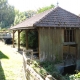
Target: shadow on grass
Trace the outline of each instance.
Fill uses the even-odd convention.
[[[1,60],[0,63],[0,80],[7,80],[5,78],[4,71],[1,65]]]
[[[9,57],[4,54],[4,53],[0,51],[0,59],[9,59]]]

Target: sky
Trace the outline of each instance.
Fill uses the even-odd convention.
[[[57,6],[57,1],[59,3],[58,6],[62,8],[75,14],[78,15],[80,14],[80,0],[8,0],[8,3],[13,6],[17,9],[21,11],[33,10],[37,10],[38,9],[46,6],[50,6],[52,4],[56,6]]]

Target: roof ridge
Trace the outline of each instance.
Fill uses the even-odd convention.
[[[67,12],[75,16],[80,17],[78,15],[74,14],[74,13],[67,10],[63,8],[58,6],[58,7]]]
[[[57,9],[57,7],[53,8],[52,8],[46,11],[42,12],[42,14],[47,12],[47,14],[38,21],[36,23],[35,22],[33,26],[34,26],[38,23],[48,15],[52,12],[52,11]],[[40,12],[39,14],[41,14]],[[36,16],[36,15],[35,14],[35,16]]]

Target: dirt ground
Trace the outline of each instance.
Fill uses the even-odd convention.
[[[0,41],[0,51],[1,51],[6,54],[5,55],[7,55],[7,52],[9,54],[9,59],[8,60],[1,59],[1,65],[4,71],[5,79],[4,80],[24,80],[24,72],[23,72],[23,58],[22,58],[22,55],[21,52],[20,53],[17,51],[17,48],[13,48],[12,45],[8,45],[1,41]],[[12,62],[11,64],[10,62]],[[11,72],[10,74],[9,72]],[[13,78],[11,76],[13,76]],[[7,65],[7,66],[4,66]],[[10,64],[8,65],[8,64]],[[18,58],[19,57],[19,58]],[[6,63],[7,63],[7,64]],[[11,79],[12,78],[12,79]]]

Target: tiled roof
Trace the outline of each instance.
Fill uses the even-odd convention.
[[[17,24],[17,25],[10,28],[11,29],[19,29],[30,28],[34,28],[33,25],[33,24],[37,22],[50,12],[52,9],[50,10],[48,10],[42,13],[37,14],[30,18],[25,20],[19,24]]]
[[[28,28],[41,27],[80,27],[80,17],[63,9],[59,7],[55,7],[57,8],[51,9],[42,13],[36,15],[31,18],[28,19],[17,25],[13,27],[10,28],[13,29],[24,28]]]

